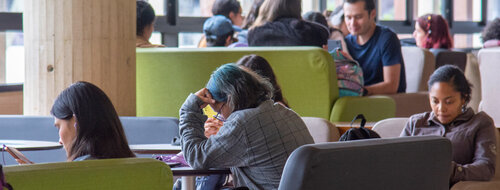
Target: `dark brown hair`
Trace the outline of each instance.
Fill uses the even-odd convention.
[[[268,79],[269,81],[272,85],[274,89],[273,95],[272,99],[276,102],[280,102],[283,103],[286,107],[290,107],[289,106],[287,102],[283,96],[282,93],[280,85],[277,82],[277,80],[272,68],[266,59],[260,56],[253,54],[252,55],[248,55],[243,57],[239,60],[238,59],[237,65],[243,66],[251,70],[259,75],[264,78]]]
[[[93,158],[99,159],[108,158],[116,158],[135,157],[129,147],[123,128],[116,111],[110,100],[104,92],[96,86],[90,83],[80,81],[73,84],[62,92],[57,97],[51,110],[51,114],[58,119],[69,120],[74,116],[76,119],[76,137],[72,146],[68,151],[68,160],[73,160],[81,156],[88,155]]]

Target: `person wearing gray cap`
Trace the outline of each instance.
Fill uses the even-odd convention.
[[[233,39],[234,31],[235,31],[232,24],[230,20],[224,16],[220,15],[216,15],[206,20],[203,26],[203,31],[206,38],[207,43],[207,47],[215,47],[228,46],[234,42],[234,37]]]

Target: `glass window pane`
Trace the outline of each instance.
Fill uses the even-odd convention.
[[[343,0],[327,0],[327,10],[333,11],[337,6],[341,6],[343,4]]]
[[[160,32],[153,32],[151,37],[149,41],[153,44],[163,44],[162,41],[162,37]]]
[[[0,12],[23,12],[24,5],[24,1],[22,0],[0,0]]]
[[[167,0],[148,0],[149,4],[150,3],[154,10],[156,15],[165,15],[165,1]]]
[[[481,21],[481,1],[483,0],[454,0],[453,3],[453,12],[454,16],[453,16],[455,21],[474,21],[478,22]]]
[[[487,4],[488,20],[490,21],[500,17],[500,1],[498,0],[488,0]]]
[[[213,2],[214,4],[215,0],[179,0],[179,16],[184,17],[208,17],[212,16],[212,11],[211,13]],[[238,0],[243,10],[243,15],[248,12],[253,2],[253,0]]]
[[[453,36],[454,44],[454,48],[481,48],[482,46],[482,42],[480,36],[482,35],[479,33],[475,33],[473,34],[456,34]]]
[[[379,0],[378,3],[379,10],[378,12],[378,16],[379,20],[405,20],[406,18],[406,1],[400,0]]]
[[[6,54],[5,60],[6,66],[6,83],[24,83],[24,78],[25,74],[24,65],[25,65],[24,60],[25,56],[24,55],[24,49],[23,32],[6,32],[5,39],[6,44],[5,48]]]
[[[202,37],[203,33],[188,33],[180,32],[178,38],[179,36],[179,48],[195,48],[197,47],[199,42]]]
[[[430,13],[435,14],[439,14],[443,15],[442,8],[443,5],[442,0],[415,0],[414,3],[415,10],[414,11],[414,18],[415,20],[420,16]]]

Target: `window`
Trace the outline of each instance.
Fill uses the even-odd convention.
[[[406,1],[402,0],[379,0],[378,3],[378,19],[381,20],[406,20]]]
[[[25,67],[24,57],[25,59],[24,53],[24,49],[23,32],[5,32],[5,47],[6,79],[5,83],[23,83],[24,81],[25,72],[24,65]]]
[[[477,22],[481,21],[481,0],[454,0],[453,3],[453,16],[455,21],[472,21]]]
[[[456,34],[453,36],[454,44],[454,48],[480,48],[482,47],[481,34],[479,33],[475,33],[473,34]]]
[[[162,39],[161,39],[162,37],[160,32],[153,32],[151,38],[148,40],[153,44],[162,44]]]
[[[489,21],[493,20],[500,17],[500,1],[496,0],[488,0],[487,3],[487,17]]]
[[[431,13],[434,14],[439,14],[444,15],[443,8],[443,1],[441,0],[414,0],[414,19],[418,18],[420,16]]]
[[[202,37],[203,33],[179,33],[179,47],[182,48],[196,48],[198,45],[198,43]]]
[[[165,15],[165,0],[148,0],[148,1],[155,11],[155,13],[158,17],[159,16]]]
[[[7,29],[8,31],[0,32],[0,66],[6,68],[1,70],[6,72],[4,73],[0,73],[0,81],[7,83],[24,83],[24,64],[25,66],[24,57],[24,44],[23,35],[22,31],[14,31]],[[24,7],[24,0],[0,0],[0,12],[22,12]],[[3,22],[9,22],[4,20],[3,20]]]
[[[343,4],[343,0],[327,0],[327,10],[328,10],[332,11],[336,9],[336,7],[341,6]]]

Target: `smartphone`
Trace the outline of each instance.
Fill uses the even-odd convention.
[[[328,40],[328,51],[331,52],[338,48],[340,48],[341,51],[342,49],[342,44],[340,40]]]
[[[16,159],[16,161],[20,164],[34,164],[34,162],[30,161],[27,157],[18,150],[17,149],[13,147],[9,147],[4,145],[4,150],[8,152],[12,157]]]

